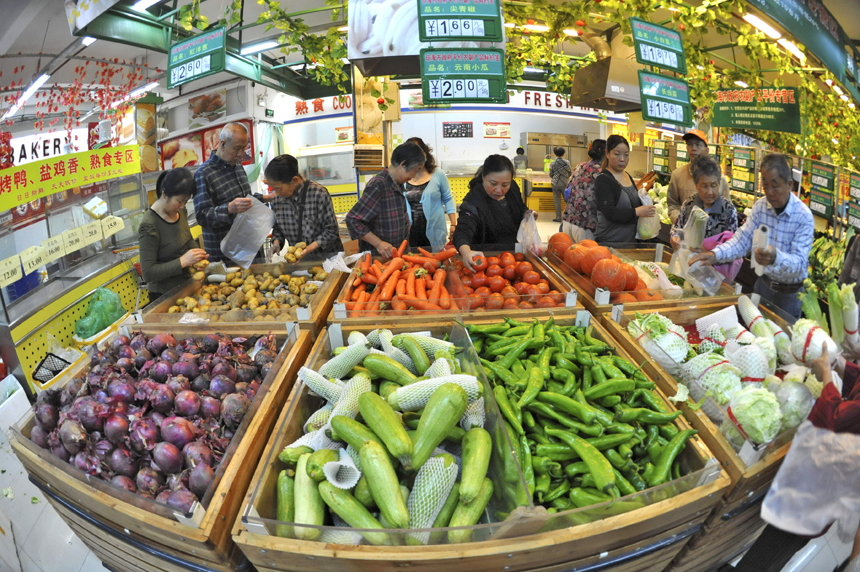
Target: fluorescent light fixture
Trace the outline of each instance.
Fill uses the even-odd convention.
[[[115,108],[128,100],[136,98],[142,95],[158,86],[158,82],[152,82],[142,87],[132,91],[126,96],[122,99],[118,101],[111,103],[111,108]]]
[[[347,32],[349,28],[347,27],[349,26],[342,26],[338,28],[337,31],[342,32]]]
[[[842,96],[844,93],[842,89],[837,85],[833,85],[832,88],[837,94],[838,95]]]
[[[825,82],[828,86],[832,86],[833,84],[833,83],[832,79],[829,78],[825,80]]]
[[[511,22],[507,22],[503,25],[507,28],[515,28],[515,24]]]
[[[132,7],[135,11],[144,12],[150,7],[156,4],[162,0],[138,0]]]
[[[781,38],[781,34],[775,29],[760,18],[753,14],[745,14],[743,19],[771,38],[773,39],[777,39]]]
[[[12,116],[19,111],[26,101],[28,99],[51,77],[46,74],[42,74],[36,81],[31,84],[18,100],[4,115],[1,119],[6,119]]]
[[[96,38],[90,37],[84,37],[82,40],[82,44],[85,46],[89,46],[96,42],[97,40]]]
[[[743,88],[747,88],[748,86],[748,84],[742,81],[739,80],[735,82],[735,86],[736,85]]]
[[[546,25],[532,24],[527,24],[523,26],[523,30],[524,29],[535,32],[548,32],[550,28]]]
[[[545,71],[531,66],[524,67],[524,71],[528,72],[537,73],[545,73]]]
[[[849,101],[849,97],[846,95],[841,95],[840,98],[841,100],[846,102]]]
[[[801,63],[801,64],[805,64],[806,60],[805,54],[792,42],[783,38],[778,40],[778,43],[789,52],[795,56]]]
[[[272,39],[271,40],[267,40],[246,46],[241,48],[240,55],[247,55],[262,52],[279,46],[279,44],[276,40]]]
[[[575,37],[579,35],[578,31],[574,29],[564,29],[563,32],[566,35]]]

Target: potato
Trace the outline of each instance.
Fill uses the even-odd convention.
[[[324,269],[320,266],[314,266],[309,269],[309,273],[313,275],[315,275],[319,273],[324,272]]]
[[[280,304],[284,304],[287,303],[287,298],[286,294],[282,293],[280,293],[275,296],[275,300]]]
[[[290,295],[288,298],[288,302],[290,306],[295,306],[299,304],[299,296],[297,295]]]
[[[298,247],[295,253],[294,253],[297,258],[301,258],[304,254],[304,250],[302,249],[298,249]]]
[[[288,253],[293,254],[295,253],[296,249],[296,247],[294,246],[290,246],[288,249]]]
[[[298,249],[303,249],[307,248],[307,243],[305,242],[300,242],[295,245],[295,247]]]
[[[264,281],[260,287],[260,290],[272,290],[271,286],[273,281],[270,278],[265,280]]]
[[[267,301],[267,297],[264,294],[260,292],[256,292],[255,296],[259,303],[263,303],[264,305]]]
[[[244,293],[240,291],[237,291],[231,295],[228,299],[229,304],[234,308],[242,306],[245,302],[245,297]]]
[[[281,320],[289,320],[291,317],[289,309],[283,309],[278,313],[278,318]]]
[[[315,281],[319,281],[321,282],[326,280],[328,276],[328,273],[327,273],[323,271],[319,272],[314,275],[314,279]]]
[[[252,310],[256,309],[259,305],[259,301],[255,298],[250,298],[248,301],[248,308]]]
[[[246,291],[245,294],[246,299],[251,298],[255,298],[257,293],[257,290],[252,288]]]
[[[272,310],[279,309],[279,305],[277,301],[273,300],[272,300],[268,302],[267,307],[268,309]]]
[[[277,321],[275,317],[276,316],[269,315],[265,315],[263,321],[265,321],[272,322]]]
[[[230,281],[230,286],[236,288],[242,287],[245,281],[241,278],[235,278]]]
[[[199,305],[197,300],[196,300],[192,298],[187,298],[186,301],[186,306],[188,310],[195,308]]]
[[[280,274],[279,279],[281,283],[285,283],[289,282],[290,278],[290,276],[288,275],[281,275]]]
[[[296,256],[292,253],[287,253],[289,254],[285,255],[285,259],[290,262],[293,263],[297,262],[297,260]]]
[[[199,307],[200,312],[209,312],[209,310],[211,306],[207,305],[203,305]]]
[[[300,291],[300,285],[296,282],[290,282],[288,289],[292,295],[299,295]]]
[[[282,282],[278,279],[273,279],[271,286],[271,289],[274,290],[279,286],[280,286]]]
[[[308,284],[304,285],[304,293],[308,295],[315,294],[318,290],[318,286],[315,284]]]
[[[226,282],[231,282],[234,278],[238,277],[236,275],[236,273],[228,273],[225,278]]]
[[[309,299],[307,295],[303,293],[300,297],[299,301],[299,305],[303,307],[307,307],[309,304]]]
[[[252,313],[254,317],[258,316],[265,315],[266,309],[265,307],[257,307],[252,310]]]
[[[212,322],[216,322],[221,321],[221,316],[218,314],[214,314],[209,317],[209,321]]]
[[[168,310],[168,314],[177,313],[183,312],[182,311],[179,306],[171,306]]]

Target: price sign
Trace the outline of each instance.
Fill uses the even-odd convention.
[[[669,171],[668,159],[655,156],[653,160],[653,170],[662,173],[668,173]]]
[[[849,173],[849,193],[852,199],[860,201],[860,174],[856,173]]]
[[[446,40],[466,41],[501,42],[504,37],[500,0],[418,0],[419,39],[423,42]]]
[[[224,27],[219,27],[170,45],[168,65],[168,89],[173,89],[178,86],[203,77],[224,71],[226,58],[225,45],[226,32]]]
[[[856,229],[860,230],[860,206],[849,202],[848,205],[847,214],[848,224]]]
[[[4,260],[0,261],[0,287],[4,287],[17,281],[22,277],[22,272],[20,259],[17,254]]]
[[[674,30],[635,18],[630,18],[631,25],[637,62],[647,65],[655,66],[686,75],[687,69],[685,54],[680,34]]]
[[[462,102],[485,103],[492,102],[507,103],[507,96],[504,57],[504,51],[497,49],[422,49],[420,53],[423,99],[425,103],[451,103]]]
[[[814,186],[831,191],[833,191],[835,187],[835,167],[824,163],[812,162],[811,177],[811,182]]]
[[[81,227],[83,244],[84,246],[100,241],[102,238],[102,224],[100,220],[96,220]]]
[[[63,235],[52,237],[42,242],[41,245],[45,252],[44,263],[47,264],[64,256],[65,252]]]
[[[668,157],[668,150],[666,149],[664,144],[659,145],[655,142],[653,149],[655,156],[664,157]]]
[[[831,219],[833,215],[833,194],[826,191],[822,191],[814,187],[810,191],[810,198],[809,209],[815,214],[826,219]]]
[[[124,223],[122,218],[110,215],[101,220],[102,226],[102,233],[104,238],[108,238],[113,235],[124,229]]]
[[[24,275],[29,274],[45,264],[45,250],[40,246],[33,246],[20,253],[20,257],[24,270]]]
[[[64,250],[66,254],[70,254],[84,247],[82,236],[82,227],[71,229],[62,233]]]
[[[675,124],[685,126],[691,125],[691,116],[689,92],[689,87],[686,81],[646,72],[639,70],[640,95],[644,120]]]
[[[689,159],[688,154],[686,150],[679,147],[676,147],[676,160],[681,161],[688,161]]]

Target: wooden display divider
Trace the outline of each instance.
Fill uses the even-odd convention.
[[[345,546],[271,536],[260,519],[271,519],[274,511],[275,481],[283,466],[277,459],[277,453],[301,434],[301,420],[295,416],[307,394],[305,384],[294,384],[293,392],[278,421],[279,431],[272,435],[254,476],[233,529],[234,540],[258,571],[330,572],[340,570],[394,571],[404,567],[435,572],[445,567],[472,572],[496,570],[518,571],[529,570],[552,572],[582,567],[610,572],[643,572],[663,569],[698,531],[730,483],[725,471],[699,473],[711,475],[710,479],[677,495],[630,512],[575,526],[547,526],[552,522],[549,516],[525,518],[502,523],[494,538],[462,545],[394,546]],[[328,332],[318,337],[307,366],[315,369],[328,358],[331,342]],[[706,468],[716,461],[703,443],[694,438],[684,450]],[[369,332],[373,327],[335,324],[331,328],[338,344],[352,331]],[[592,337],[614,345],[619,356],[629,360],[627,353],[616,346],[610,334],[597,323]],[[419,328],[437,335],[448,331],[455,323],[444,320]],[[497,321],[472,316],[464,318],[467,324],[493,323]],[[558,324],[573,325],[576,317],[555,317]],[[415,327],[400,326],[390,329],[395,333],[415,331]],[[681,430],[690,426],[680,417],[677,422]],[[672,406],[658,390],[667,406]]]
[[[274,423],[291,389],[297,370],[304,361],[311,345],[310,333],[297,328],[274,333],[281,349],[248,414],[237,432],[238,442],[227,449],[230,456],[216,472],[221,474],[206,508],[189,518],[171,515],[173,509],[119,489],[102,480],[88,480],[84,474],[31,442],[28,437],[35,423],[32,410],[11,430],[10,445],[34,483],[44,491],[49,501],[68,525],[99,558],[116,570],[142,570],[164,572],[195,570],[231,571],[237,569],[241,555],[233,542],[230,532],[241,501]],[[139,324],[132,328],[150,335],[161,332],[183,337],[202,337],[214,331],[231,336],[249,335],[243,326],[204,327]],[[68,380],[90,367],[88,363],[65,373],[56,387],[63,387]]]
[[[245,333],[267,333],[271,331],[285,330],[293,323],[298,323],[302,330],[309,332],[313,341],[325,325],[333,304],[347,277],[342,271],[332,270],[314,295],[310,295],[308,308],[298,308],[289,311],[289,319],[282,315],[281,310],[269,310],[265,313],[275,316],[278,321],[269,321],[255,320],[251,310],[246,310],[242,321],[225,322],[221,320],[226,312],[208,312],[193,314],[202,319],[217,316],[219,321],[208,321],[209,327],[217,330],[227,326],[238,326]],[[199,281],[190,279],[166,293],[147,308],[142,315],[144,323],[161,324],[180,324],[185,313],[168,313],[169,308],[180,298],[196,295],[205,285]],[[322,266],[322,261],[302,261],[295,263],[253,264],[248,269],[255,275],[268,272],[275,278],[281,275],[305,271],[313,266]]]
[[[354,317],[350,315],[345,305],[350,299],[352,282],[357,278],[354,270],[350,275],[337,298],[327,320],[329,324],[337,323],[353,326],[364,326],[383,327],[387,324],[395,325],[412,324],[419,327],[431,320],[435,323],[439,320],[446,320],[446,314],[450,314],[452,320],[457,313],[477,319],[503,319],[507,317],[529,320],[533,318],[545,318],[549,312],[556,316],[573,314],[584,309],[582,304],[578,302],[577,293],[564,278],[560,276],[541,259],[530,252],[524,252],[525,260],[530,262],[538,273],[549,282],[550,290],[557,290],[562,297],[565,307],[522,309],[507,309],[489,310],[482,308],[470,310],[468,297],[456,271],[450,261],[446,261],[444,268],[447,272],[445,285],[452,298],[451,312],[425,311],[410,310],[400,314],[389,310],[380,312],[373,316]],[[484,255],[489,256],[500,254],[502,250],[484,250]]]
[[[760,532],[764,525],[759,516],[760,501],[766,493],[790,447],[790,442],[778,441],[778,446],[770,448],[758,462],[747,466],[720,432],[719,428],[701,409],[693,411],[687,402],[678,404],[686,419],[699,433],[731,478],[731,485],[706,522],[706,528],[700,535],[708,534],[709,538],[699,538],[689,546],[679,558],[683,565],[669,570],[688,572],[710,570],[716,563],[717,553],[722,562],[730,561],[735,555],[729,554],[729,544],[725,543],[725,551],[711,553],[709,547],[722,538],[731,536],[734,529],[750,519],[758,522],[760,526],[750,524],[751,536],[745,537],[752,541]],[[619,345],[625,349],[637,363],[645,362],[643,370],[668,395],[674,395],[677,390],[677,381],[642,348],[627,331],[627,325],[634,317],[635,311],[624,308],[619,322],[604,314],[604,323]],[[695,320],[725,308],[738,305],[735,301],[724,300],[719,302],[691,306],[638,311],[645,314],[658,312],[680,326],[695,324]],[[759,309],[765,318],[772,320],[785,331],[790,332],[791,324],[783,317],[762,304]],[[700,554],[708,553],[713,559],[699,559]]]
[[[554,253],[548,250],[541,259],[544,263],[572,286],[578,294],[578,299],[588,311],[601,320],[603,315],[611,312],[615,304],[611,301],[599,303],[596,298],[599,294],[589,278],[573,269]],[[674,299],[666,299],[623,304],[624,308],[633,311],[642,311],[677,306],[682,306],[705,301],[711,302],[727,300],[736,301],[740,293],[736,292],[735,288],[726,284],[722,284],[719,292],[714,296],[690,296]],[[656,248],[626,248],[622,247],[615,249],[620,255],[634,261],[653,262],[661,261],[668,264],[672,255],[672,248],[658,244]],[[620,293],[611,293],[607,292],[603,294],[610,296]],[[660,294],[660,290],[652,289]]]

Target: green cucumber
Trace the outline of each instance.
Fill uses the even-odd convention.
[[[394,382],[390,381],[384,381],[381,385],[379,389],[379,393],[381,397],[387,401],[389,395],[398,389],[400,385]]]
[[[363,366],[381,378],[403,385],[415,380],[416,376],[409,371],[406,367],[388,356],[377,354],[371,354],[366,356],[363,362]]]
[[[413,450],[413,444],[406,432],[398,415],[379,395],[367,392],[359,396],[359,409],[362,416],[370,428],[382,441],[390,454],[400,461],[407,469],[411,464],[411,458]],[[355,448],[360,451],[361,446]]]
[[[335,462],[339,460],[339,454],[333,450],[329,449],[320,449],[311,454],[307,462],[307,470],[308,474],[315,482],[320,482],[326,479],[323,469],[324,465],[329,462]]]
[[[281,462],[286,464],[290,468],[295,468],[296,465],[301,455],[313,453],[313,449],[307,446],[299,446],[301,447],[286,448],[279,454],[278,458]]]
[[[295,510],[294,498],[295,482],[287,470],[283,470],[278,474],[277,485],[277,508],[276,517],[278,521],[285,522],[294,522]],[[285,538],[293,538],[293,526],[276,525],[276,535]]]
[[[459,483],[455,483],[445,502],[433,523],[432,528],[436,529],[448,527],[449,523],[454,512],[459,503]],[[445,531],[431,533],[429,545],[440,544],[445,536]]]
[[[384,447],[373,441],[368,441],[361,447],[360,456],[362,470],[367,479],[371,494],[381,514],[392,528],[408,528],[409,522],[409,515],[395,471]]]
[[[431,363],[425,351],[418,343],[415,339],[407,335],[402,340],[404,349],[409,355],[412,360],[415,367],[419,374],[423,376],[427,369],[430,367]]]
[[[492,447],[492,440],[490,434],[481,427],[470,428],[463,438],[462,443],[462,475],[460,487],[460,501],[465,505],[471,504],[478,496],[487,473]]]
[[[416,471],[429,459],[435,449],[445,438],[454,426],[458,424],[464,413],[468,403],[468,399],[465,389],[455,384],[449,383],[438,387],[428,401],[420,420],[410,462],[404,464],[404,469]]]
[[[356,499],[369,510],[375,510],[377,507],[373,499],[368,485],[366,476],[362,475],[355,487],[353,493]]]
[[[448,525],[450,527],[465,527],[475,525],[481,517],[492,495],[493,489],[493,485],[489,478],[485,478],[482,484],[479,495],[471,503],[467,505],[462,502],[462,498],[456,507]],[[448,532],[448,539],[449,543],[461,543],[468,542],[472,533],[470,529],[464,530],[453,530]]]
[[[322,526],[325,520],[325,505],[319,493],[318,483],[309,476],[307,470],[307,462],[311,454],[302,454],[298,461],[296,471],[294,496],[295,502],[295,524],[302,525]],[[296,537],[302,540],[316,540],[321,534],[321,529],[302,526],[297,526],[294,531]]]
[[[339,489],[327,481],[319,483],[319,490],[322,499],[327,506],[353,528],[362,529],[383,529],[382,524],[351,494],[347,491]],[[360,532],[363,538],[373,545],[379,545],[390,544],[390,535],[385,532]]]
[[[330,422],[333,430],[349,445],[353,447],[356,451],[360,451],[361,446],[368,440],[372,440],[384,445],[383,441],[369,428],[360,422],[345,416],[338,415],[331,418]]]

